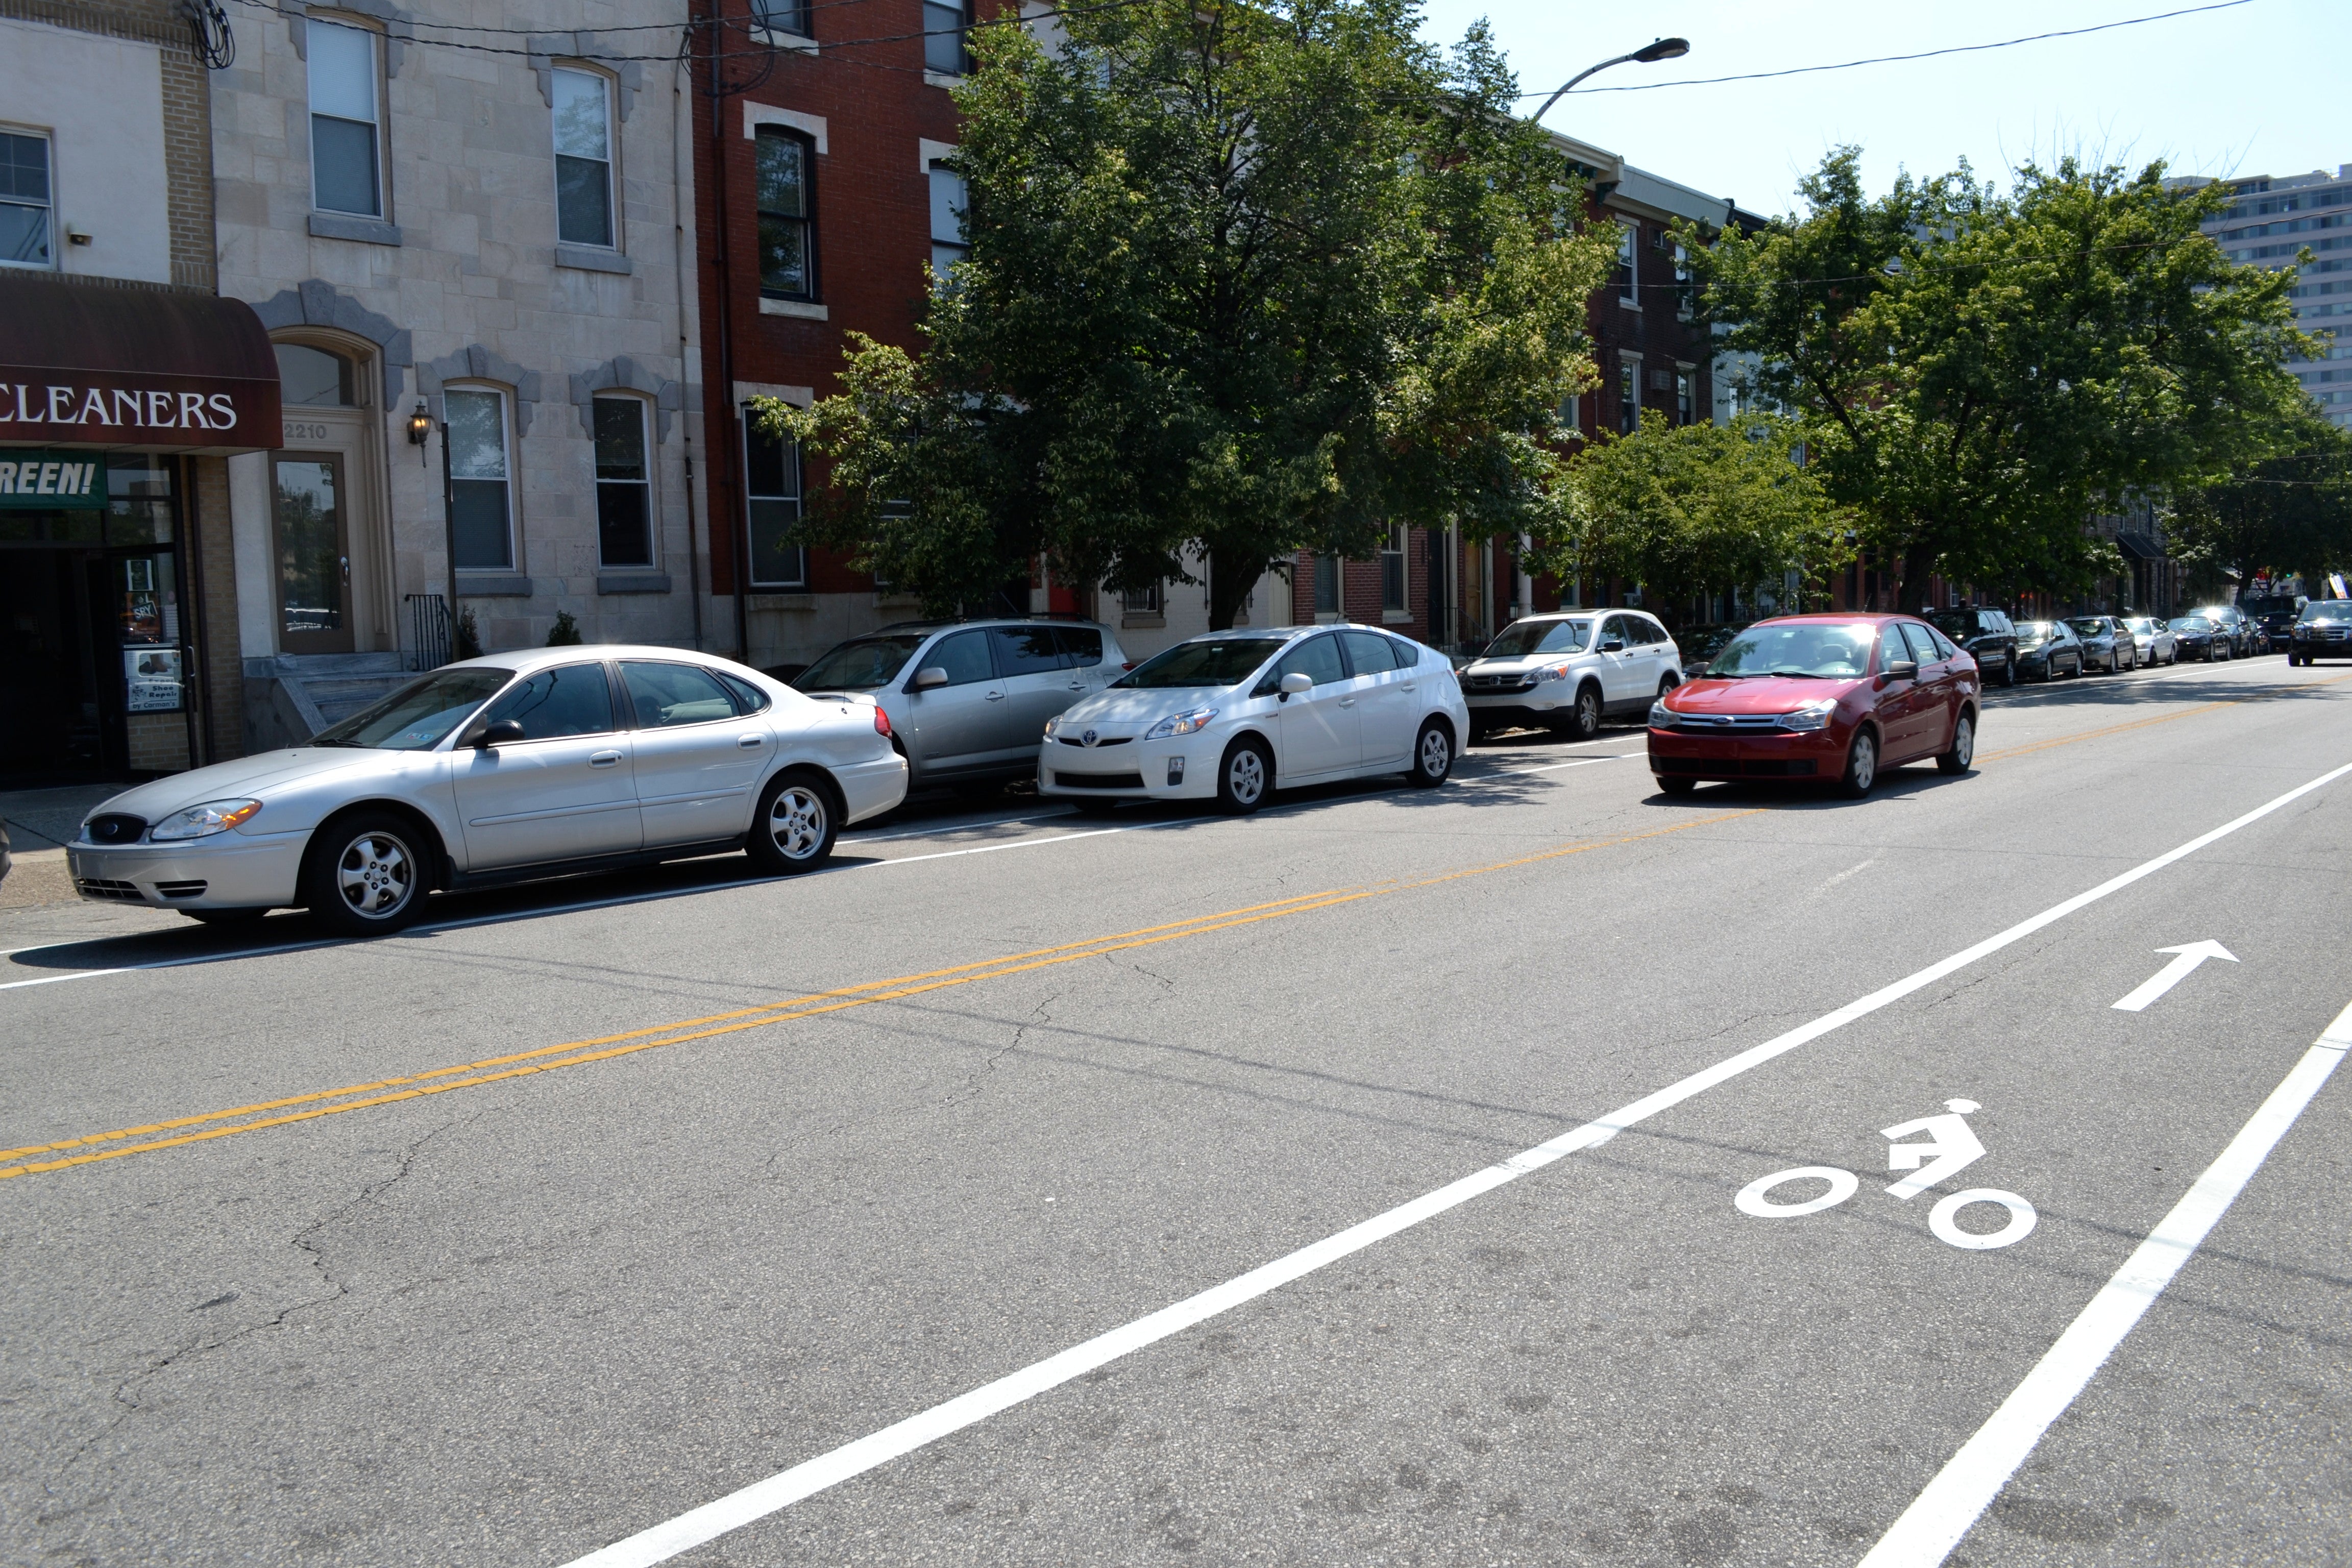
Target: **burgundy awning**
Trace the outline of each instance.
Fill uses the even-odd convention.
[[[272,344],[253,308],[240,300],[181,289],[83,283],[47,274],[0,273],[0,444],[156,452],[197,451],[217,454],[273,449],[282,444],[278,374]]]

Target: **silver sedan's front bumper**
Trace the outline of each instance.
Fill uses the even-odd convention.
[[[79,897],[98,902],[142,904],[166,909],[251,909],[286,907],[298,903],[300,862],[310,832],[249,837],[233,831],[182,843],[97,847],[77,844],[67,846],[69,872]]]

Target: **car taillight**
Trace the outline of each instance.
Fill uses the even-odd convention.
[[[873,709],[874,727],[877,734],[886,737],[892,736],[892,730],[886,710],[877,704]]]
[[[1136,661],[1125,661],[1122,665],[1123,672],[1131,671],[1136,668]]]

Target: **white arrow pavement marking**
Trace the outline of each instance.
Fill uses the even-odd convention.
[[[2308,1049],[2209,1168],[2120,1268],[1988,1421],[1952,1458],[1858,1566],[1862,1568],[1936,1568],[1951,1553],[2035,1447],[2201,1244],[2352,1047],[2352,1006],[2347,1006]]]
[[[2235,963],[2241,962],[2216,941],[2209,940],[2155,951],[2179,955],[2141,985],[2111,1005],[2113,1010],[2143,1011],[2210,958]]]
[[[1601,1146],[1627,1130],[1861,1018],[1870,1016],[2179,861],[2352,773],[2349,763],[2327,772],[2260,806],[1826,1015],[1707,1067],[1607,1115],[1216,1286],[661,1522],[572,1561],[566,1568],[649,1568],[878,1467],[1290,1283],[1580,1151]]]

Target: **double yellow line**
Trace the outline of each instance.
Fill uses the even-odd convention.
[[[1747,810],[1702,818],[1659,829],[1575,844],[1416,880],[1326,890],[1080,942],[805,995],[794,1000],[683,1020],[415,1073],[41,1144],[0,1150],[0,1179],[38,1173],[160,1151],[552,1071],[837,1012],[1287,917],[1707,826],[1759,813]]]

